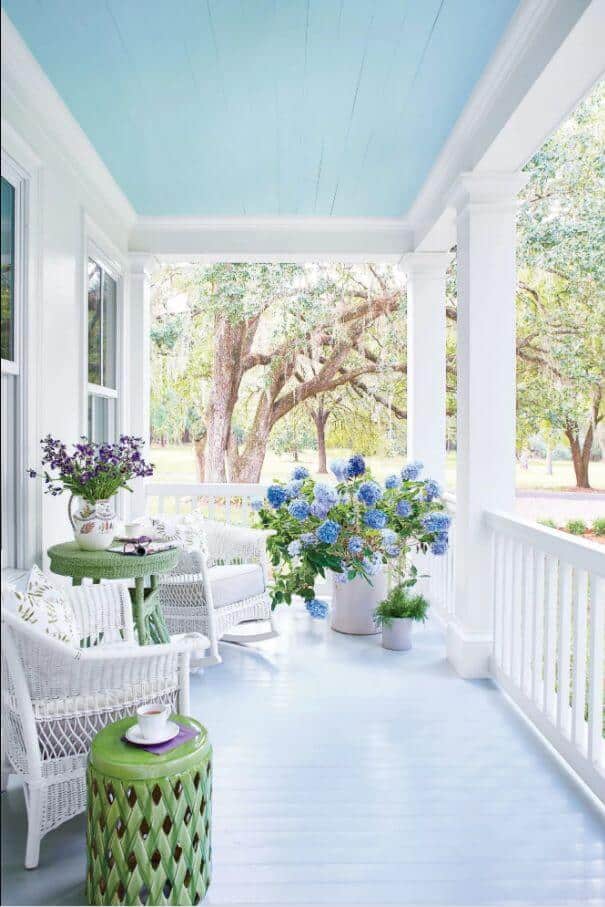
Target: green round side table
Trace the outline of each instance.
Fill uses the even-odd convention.
[[[178,715],[171,717],[198,730],[197,736],[165,754],[156,755],[122,741],[123,733],[137,721],[132,717],[107,725],[93,740],[87,773],[88,804],[87,811],[87,866],[86,889],[87,903],[93,905],[191,905],[199,903],[205,895],[211,880],[211,828],[212,750],[206,729],[194,719]]]
[[[158,576],[173,569],[178,562],[179,552],[176,548],[142,556],[128,556],[108,551],[87,551],[80,548],[75,541],[54,545],[48,549],[51,571],[59,575],[72,577],[74,585],[80,585],[83,578],[90,578],[97,583],[102,579],[134,579],[134,589],[130,589],[134,620],[140,645],[163,643],[171,641],[159,602]],[[150,585],[145,588],[147,577]]]

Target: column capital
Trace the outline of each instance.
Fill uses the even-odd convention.
[[[449,252],[411,252],[403,255],[401,261],[401,266],[408,278],[415,276],[419,276],[440,279],[444,277],[447,269],[453,258],[453,254]]]
[[[458,215],[462,214],[468,207],[514,209],[517,204],[517,195],[527,182],[529,178],[529,174],[519,171],[508,172],[496,171],[462,172],[453,186],[450,196],[450,204],[456,208]]]
[[[128,270],[130,274],[142,276],[149,276],[156,264],[155,256],[149,253],[143,252],[130,252],[128,255]]]

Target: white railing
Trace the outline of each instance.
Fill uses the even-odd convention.
[[[252,525],[253,513],[250,504],[255,497],[264,497],[268,486],[254,483],[243,484],[231,483],[189,483],[185,484],[149,483],[146,487],[147,509],[148,514],[184,514],[196,509],[200,510],[206,517],[237,525]]]
[[[605,550],[596,544],[573,539],[556,530],[542,527],[507,514],[486,513],[486,521],[493,534],[493,579],[491,595],[494,623],[492,670],[496,679],[522,710],[601,799],[605,800],[605,750],[603,736],[605,633]]]
[[[446,623],[454,617],[455,613],[455,552],[456,536],[455,513],[455,496],[446,493],[445,497],[448,511],[452,520],[449,533],[449,546],[446,554],[438,556],[428,556],[421,567],[426,569],[428,576],[424,581],[424,588],[426,596],[439,619]]]

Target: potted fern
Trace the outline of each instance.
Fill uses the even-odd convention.
[[[423,596],[412,591],[416,579],[412,578],[404,581],[395,586],[384,600],[379,604],[374,613],[375,624],[382,629],[382,644],[384,648],[397,651],[409,650],[412,646],[411,638],[414,622],[426,620],[429,604]]]

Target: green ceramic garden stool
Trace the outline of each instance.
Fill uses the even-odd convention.
[[[205,895],[211,879],[211,821],[212,751],[206,729],[194,719],[176,715],[173,719],[198,729],[197,736],[165,754],[155,755],[122,741],[123,733],[137,721],[133,716],[107,726],[93,740],[87,774],[88,799],[87,816],[87,870],[86,887],[87,903],[93,905],[191,905],[199,903]]]
[[[91,578],[96,584],[102,579],[113,579],[134,580],[134,588],[130,589],[134,621],[140,645],[167,643],[170,639],[159,601],[158,576],[176,567],[180,554],[177,547],[139,557],[124,555],[109,551],[87,551],[80,548],[75,541],[52,546],[48,550],[51,571],[59,575],[72,577],[73,585],[80,585],[83,578]]]

